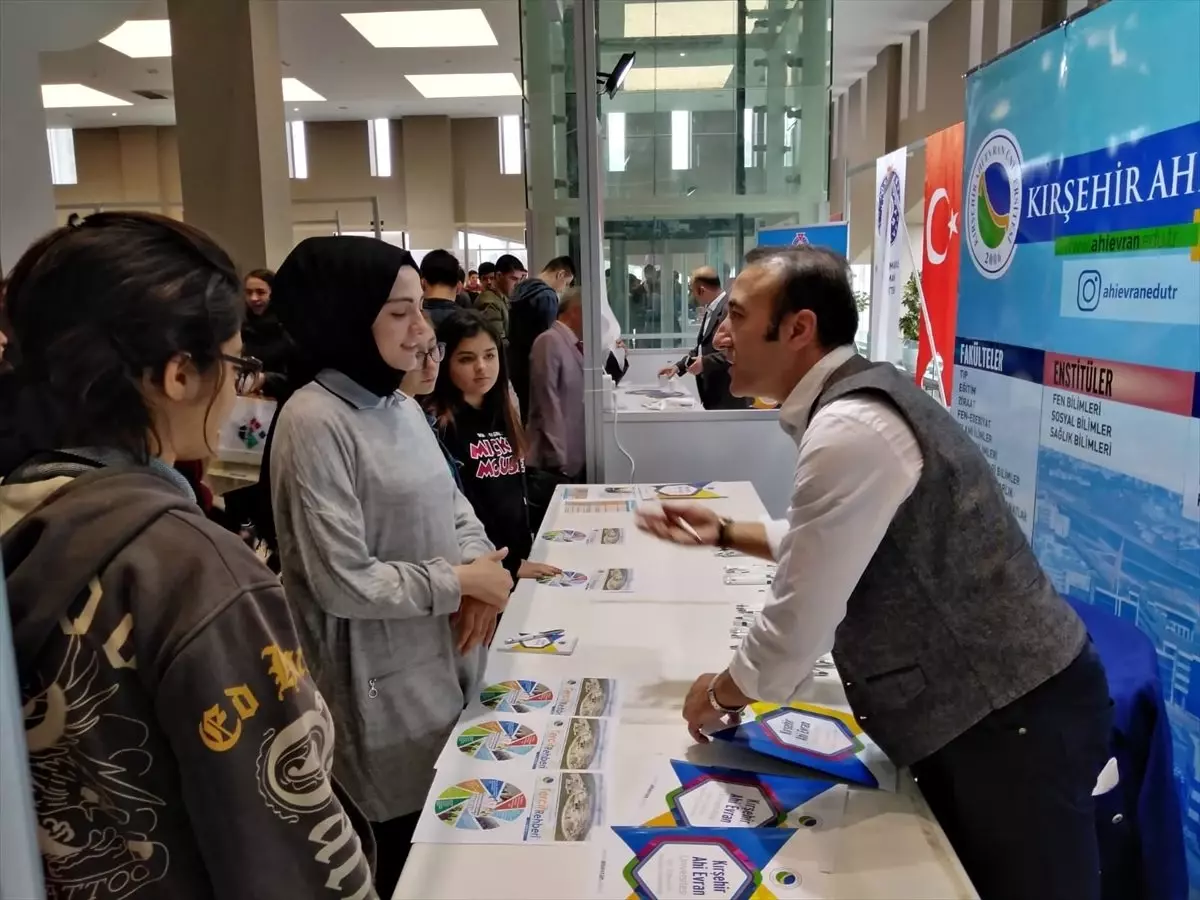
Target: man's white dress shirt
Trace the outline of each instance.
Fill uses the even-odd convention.
[[[857,352],[849,344],[830,352],[805,375],[780,408],[781,427],[797,442],[799,453],[787,521],[766,522],[769,544],[778,565],[771,596],[732,660],[728,671],[743,694],[756,700],[785,704],[794,700],[810,677],[815,661],[832,648],[836,629],[845,616],[848,600],[902,503],[912,494],[922,471],[923,457],[912,431],[900,413],[884,400],[867,394],[846,396],[823,407],[808,421],[809,413],[829,376]]]

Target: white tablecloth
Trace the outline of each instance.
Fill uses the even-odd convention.
[[[660,754],[697,762],[748,767],[764,771],[790,771],[785,765],[722,743],[693,745],[680,716],[682,697],[697,675],[724,668],[730,656],[729,626],[734,604],[757,589],[722,585],[723,566],[728,562],[707,549],[689,550],[660,543],[634,530],[632,514],[571,514],[557,500],[542,529],[617,526],[626,528],[625,544],[609,546],[535,542],[533,558],[588,573],[610,565],[633,568],[635,592],[628,603],[593,602],[590,592],[542,587],[524,580],[514,594],[496,635],[496,645],[519,632],[564,627],[580,636],[576,653],[561,657],[491,652],[488,678],[530,677],[548,680],[572,676],[610,676],[621,680],[623,704],[612,778],[616,794],[638,789],[621,772],[637,771],[645,754]],[[947,841],[906,772],[897,793],[851,787],[835,861],[833,900],[967,900],[977,897]],[[588,845],[472,845],[414,844],[394,900],[463,900],[486,897],[490,900],[563,900],[590,897],[595,884],[594,857]],[[750,483],[718,484],[726,499],[706,501],[723,515],[756,520],[765,510]],[[845,701],[837,684],[823,681],[810,699],[835,705]],[[728,595],[728,604],[713,602],[713,593]]]

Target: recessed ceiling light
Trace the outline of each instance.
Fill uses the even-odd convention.
[[[343,18],[376,48],[412,48],[497,46],[498,42],[482,9],[430,9],[365,13],[343,13]]]
[[[284,102],[324,101],[326,98],[315,91],[296,78],[285,76],[282,80],[283,98]]]
[[[685,66],[654,68],[634,68],[627,76],[624,86],[626,91],[677,90],[711,90],[724,88],[733,70],[733,65],[716,65],[714,66]]]
[[[73,83],[71,84],[53,84],[41,86],[44,108],[67,108],[129,106],[130,102],[102,92],[82,84]]]
[[[101,43],[131,58],[149,58],[170,57],[172,53],[169,20],[164,19],[154,20],[129,20],[106,36],[100,39]]]
[[[709,36],[737,34],[738,0],[676,0],[668,3],[643,2],[625,3],[624,38]],[[766,0],[748,0],[747,11],[761,11],[767,8]]]
[[[436,74],[406,75],[407,80],[427,99],[474,97],[518,96],[522,95],[521,86],[512,72],[493,73]]]

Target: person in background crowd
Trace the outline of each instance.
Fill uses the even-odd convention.
[[[681,376],[687,373],[695,376],[700,399],[705,409],[739,409],[748,407],[751,401],[730,393],[729,361],[714,345],[714,340],[728,313],[727,296],[714,269],[706,266],[694,270],[691,279],[691,293],[704,311],[699,328],[695,348],[676,363],[661,370],[659,376]]]
[[[639,527],[666,539],[692,545],[699,542],[780,561],[771,595],[724,672],[700,675],[687,694],[682,713],[695,740],[752,701],[788,704],[805,692],[817,658],[831,648],[854,717],[897,766],[908,766],[980,896],[986,900],[1099,899],[1101,870],[1092,791],[1109,757],[1112,713],[1105,670],[1083,624],[1042,570],[981,450],[945,409],[889,363],[870,363],[855,353],[857,311],[846,259],[812,246],[755,251],[734,284],[728,315],[715,344],[729,355],[734,394],[784,399],[779,423],[798,445],[795,485],[787,523],[735,523],[698,504],[669,504],[639,514]],[[1005,821],[1007,810],[1020,810],[1019,822]]]
[[[579,287],[572,287],[565,292],[560,303],[558,317],[553,326],[534,341],[531,355],[529,435],[529,461],[531,465],[559,476],[560,480],[574,481],[582,475],[585,463],[583,386],[582,297]]]
[[[246,314],[242,328],[245,354],[263,362],[263,372],[257,376],[248,393],[259,393],[271,399],[280,399],[287,383],[287,368],[292,349],[290,339],[275,313],[271,309],[271,296],[274,273],[267,269],[257,269],[248,273],[244,280]]]
[[[456,287],[456,304],[462,309],[474,309],[474,299],[467,291],[465,285],[467,276],[465,271],[460,265],[458,269],[458,279]]]
[[[340,896],[371,896],[372,833],[329,775],[336,742],[329,706],[316,687],[279,582],[238,538],[205,519],[175,463],[210,456],[239,385],[257,372],[241,355],[242,287],[229,256],[194,227],[153,214],[110,212],[91,215],[76,228],[60,228],[32,245],[13,269],[8,305],[22,361],[0,384],[16,415],[2,419],[10,455],[1,463],[0,509],[8,597],[46,887],[51,896],[70,896],[82,886],[125,884],[131,894],[191,900],[274,897],[325,898],[334,883]],[[316,841],[315,834],[338,835],[338,841]],[[302,777],[290,761],[303,759]]]
[[[341,740],[334,767],[371,822],[382,852],[375,885],[382,898],[392,895],[442,747],[470,695],[480,687],[486,646],[511,589],[511,579],[466,499],[456,487],[418,402],[397,392],[404,372],[415,370],[432,334],[421,314],[421,280],[412,257],[400,248],[366,237],[330,236],[308,238],[294,249],[277,273],[274,301],[299,350],[292,378],[306,381],[278,411],[263,473],[273,501],[275,532],[288,599],[297,612],[307,659],[331,698]]]
[[[488,262],[484,262],[479,266],[478,275],[480,286],[479,293],[488,290],[495,289],[496,268],[494,263]]]
[[[538,276],[521,281],[514,290],[509,309],[507,358],[513,387],[517,395],[521,411],[527,418],[529,407],[529,359],[533,344],[537,337],[553,326],[557,318],[560,298],[563,292],[574,283],[575,269],[570,257],[562,256],[553,259],[544,266]]]
[[[504,254],[497,260],[494,286],[482,292],[476,301],[476,307],[495,328],[506,347],[508,340],[509,310],[509,299],[516,287],[528,275],[525,266],[517,257],[510,254]]]
[[[438,375],[440,363],[444,357],[445,347],[437,341],[431,327],[429,340],[423,348],[417,352],[418,366],[405,373],[398,390],[407,397],[419,400],[429,395],[433,391]],[[463,486],[457,463],[442,441],[437,429],[436,419],[426,410],[426,418],[436,438],[457,487],[461,490]],[[430,317],[426,316],[427,324]]]
[[[471,269],[467,274],[466,289],[473,301],[477,298],[478,294],[482,291],[483,287],[477,270]]]
[[[466,494],[493,544],[510,549],[504,564],[515,580],[560,573],[556,567],[527,560],[533,545],[525,477],[524,434],[509,391],[504,352],[495,329],[476,311],[464,311],[450,316],[438,327],[437,340],[445,349],[446,361],[440,372],[428,408],[435,417],[440,436],[458,465]]]
[[[424,295],[423,309],[434,329],[446,318],[459,309],[457,298],[459,265],[457,259],[446,250],[439,249],[428,252],[421,262],[420,269],[421,283]]]

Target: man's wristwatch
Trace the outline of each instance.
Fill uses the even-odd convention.
[[[722,516],[719,520],[716,541],[717,547],[722,550],[726,550],[731,549],[730,544],[730,528],[734,523],[732,519]]]
[[[715,690],[717,681],[720,676],[720,672],[711,680],[707,690],[707,697],[712,708],[723,715],[740,715],[745,708],[744,706],[734,707],[727,707],[720,703],[716,696]]]

